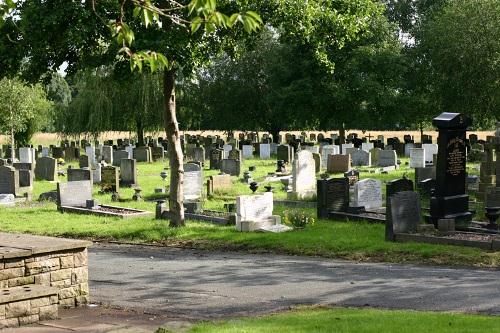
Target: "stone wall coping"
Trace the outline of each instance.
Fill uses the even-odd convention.
[[[23,257],[28,257],[32,255],[39,254],[49,253],[86,248],[92,245],[92,242],[83,240],[77,240],[51,237],[31,235],[27,234],[5,233],[0,233],[0,259]]]
[[[43,285],[29,285],[27,286],[13,287],[5,289],[0,289],[0,304],[10,303],[17,301],[29,300],[42,297],[52,296],[56,296],[59,292],[59,288],[55,287],[51,287]]]

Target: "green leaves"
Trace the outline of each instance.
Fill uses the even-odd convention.
[[[140,73],[144,66],[149,66],[151,72],[153,73],[158,70],[162,70],[169,67],[169,62],[167,58],[163,54],[155,52],[149,51],[141,51],[134,53],[130,53],[130,66],[132,71],[137,69]]]
[[[129,26],[128,24],[121,22],[112,22],[109,27],[113,33],[113,37],[115,38],[119,45],[127,46],[131,46],[135,38],[134,32],[132,30]]]
[[[4,0],[0,2],[0,26],[3,24],[5,17],[8,14],[14,9],[16,8],[16,5],[13,0]]]

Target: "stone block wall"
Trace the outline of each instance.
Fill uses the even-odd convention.
[[[58,299],[58,305],[65,307],[74,307],[88,303],[89,299],[88,272],[88,254],[86,248],[81,248],[56,252],[37,254],[31,256],[0,260],[0,289],[33,284],[50,286],[59,288]]]
[[[58,295],[47,296],[25,300],[17,301],[5,304],[0,304],[0,328],[15,327],[39,322],[41,320],[45,320],[56,319],[58,315]]]

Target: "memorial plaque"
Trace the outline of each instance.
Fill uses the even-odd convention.
[[[351,160],[350,155],[329,155],[328,157],[327,172],[330,173],[335,173],[346,172],[350,170],[351,168]]]
[[[426,164],[425,157],[425,149],[421,148],[414,148],[410,149],[410,168],[425,168]]]
[[[130,186],[136,186],[137,184],[137,163],[135,159],[121,159],[120,170],[120,184],[127,187]]]

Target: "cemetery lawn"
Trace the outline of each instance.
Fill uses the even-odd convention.
[[[380,310],[372,309],[332,308],[334,309],[305,309],[254,318],[246,318],[215,322],[205,322],[197,324],[188,331],[192,333],[201,332],[207,333],[214,332],[220,333],[229,332],[233,333],[254,332],[335,332],[339,333],[346,332],[376,333],[380,332],[389,333],[394,332],[401,333],[424,332],[456,333],[463,332],[500,332],[500,317],[490,316],[469,315],[453,313],[425,312]]]
[[[283,254],[317,256],[362,261],[366,261],[485,267],[500,267],[500,252],[488,252],[472,248],[427,244],[386,242],[384,238],[384,225],[359,222],[320,220],[302,230],[279,234],[263,233],[238,233],[233,226],[218,226],[207,223],[188,221],[184,228],[170,228],[166,220],[155,220],[154,216],[125,220],[117,218],[62,213],[58,212],[54,203],[34,201],[14,208],[0,208],[0,231],[30,233],[44,235],[75,238],[83,238],[101,241],[120,241],[161,245],[193,247],[210,250],[229,250],[253,252],[269,252]],[[159,163],[148,164],[139,163],[138,177],[145,199],[154,199],[154,188],[163,185],[159,174],[165,164]],[[240,182],[233,176],[233,186],[206,201],[204,208],[222,210],[225,202],[234,202],[236,195],[251,193],[247,185]],[[125,202],[112,203],[109,195],[98,195],[99,188],[95,185],[94,196],[100,203],[155,211],[155,201],[134,202],[130,199],[134,193],[133,189],[121,189],[120,193]],[[263,180],[267,173],[275,170],[275,161],[246,160],[243,170],[247,170],[249,165],[254,165],[258,168],[252,175],[262,184],[259,193],[266,183]],[[362,178],[371,177],[386,181],[400,177],[406,172],[411,180],[413,176],[410,169],[405,167],[389,174],[379,174],[361,173]],[[56,184],[43,181],[35,181],[33,199],[38,198],[39,194],[56,188]],[[275,188],[275,198],[286,199],[286,194],[281,188],[281,183],[271,183]],[[282,214],[286,207],[275,206],[274,214]],[[312,216],[316,216],[315,209],[301,209]],[[205,176],[214,175],[217,171],[204,169]],[[62,176],[59,181],[67,181]]]

